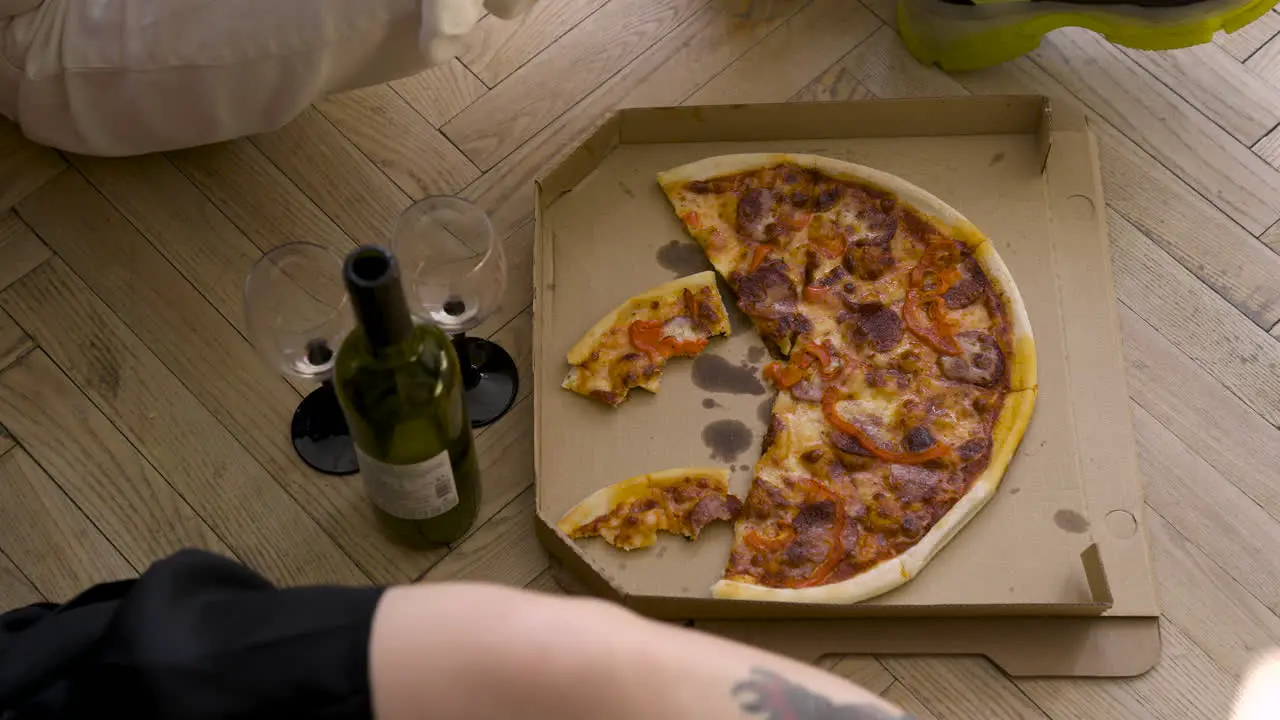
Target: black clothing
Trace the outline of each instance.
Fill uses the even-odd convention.
[[[181,718],[185,720],[247,718],[321,718],[328,720],[372,717],[368,668],[369,633],[382,588],[315,587],[278,589],[260,576],[230,560],[202,551],[186,550],[156,563],[138,579],[97,585],[62,606],[43,602],[0,615],[0,720]]]

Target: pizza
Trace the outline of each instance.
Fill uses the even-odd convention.
[[[728,317],[712,271],[705,271],[662,284],[627,300],[600,319],[568,352],[567,359],[571,368],[562,384],[564,388],[616,407],[627,399],[630,389],[637,387],[657,393],[663,367],[669,358],[695,355],[706,347],[711,337],[730,334]]]
[[[775,359],[763,373],[778,391],[724,575],[711,591],[715,597],[806,602],[853,603],[885,592],[912,579],[992,497],[1028,423],[1037,395],[1034,337],[1016,284],[990,241],[962,215],[927,192],[895,176],[849,163],[811,155],[754,154],[714,157],[663,172],[658,179],[678,217],[731,288]]]
[[[737,518],[742,508],[742,502],[728,492],[728,472],[721,468],[683,468],[663,471],[634,477],[603,488],[585,499],[565,514],[558,523],[559,529],[571,538],[599,537],[614,547],[629,550],[647,547],[653,544],[659,531],[679,534],[695,541],[706,525],[717,520],[731,521]]]

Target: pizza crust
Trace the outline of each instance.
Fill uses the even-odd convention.
[[[712,479],[716,484],[716,490],[727,493],[728,487],[729,471],[719,467],[693,467],[672,469],[636,476],[599,489],[570,509],[557,523],[558,530],[569,536],[574,530],[607,513],[616,505],[619,499],[625,499],[629,490],[645,487],[661,487],[675,483],[691,476],[704,476]]]
[[[925,190],[897,176],[872,168],[841,160],[810,154],[772,153],[748,153],[717,156],[697,161],[659,173],[658,182],[669,196],[684,183],[755,171],[786,163],[818,171],[835,179],[865,183],[892,193],[899,199],[924,215],[943,231],[974,248],[989,241],[979,229],[959,212],[943,201]]]
[[[916,577],[924,567],[985,505],[995,494],[1029,423],[1038,390],[1031,388],[1019,391],[1010,391],[992,428],[992,444],[988,466],[973,482],[967,493],[913,547],[899,556],[908,577]]]
[[[1011,273],[992,244],[987,243],[973,249],[973,254],[1004,306],[1005,312],[1011,323],[1011,335],[1013,346],[1013,357],[1009,367],[1010,389],[1016,391],[1037,387],[1037,368],[1035,340],[1024,302]]]
[[[598,344],[601,338],[613,328],[619,316],[631,309],[636,303],[655,299],[679,296],[686,288],[696,293],[701,288],[709,286],[716,290],[715,270],[709,270],[676,279],[650,289],[624,301],[596,322],[569,351],[567,355],[568,364],[576,366],[583,364]],[[730,335],[727,320],[717,334]],[[728,318],[727,313],[722,302],[718,310],[720,318]]]
[[[865,572],[838,583],[805,588],[775,588],[729,580],[721,580],[714,584],[711,589],[713,597],[723,599],[820,604],[849,604],[880,595],[901,585],[911,578],[904,571],[900,556],[887,559]]]

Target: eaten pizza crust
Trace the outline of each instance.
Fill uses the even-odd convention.
[[[628,326],[638,321],[650,321],[662,324],[661,334],[676,340],[704,343],[713,336],[728,336],[731,332],[727,314],[720,296],[713,271],[705,271],[661,284],[626,300],[600,318],[567,353],[567,361],[572,366],[562,384],[564,388],[615,406],[625,401],[631,388],[637,387],[657,393],[663,368],[669,356],[655,356],[635,349],[628,339]],[[685,298],[692,298],[701,312],[686,309]],[[695,350],[676,353],[683,356],[694,354]],[[618,363],[625,363],[627,367],[619,371]]]
[[[557,523],[558,529],[570,538],[600,537],[613,546],[627,551],[652,546],[659,531],[679,534],[695,541],[705,525],[716,520],[733,520],[741,510],[741,502],[728,491],[729,471],[719,467],[693,467],[671,469],[633,477],[602,488],[575,505]]]

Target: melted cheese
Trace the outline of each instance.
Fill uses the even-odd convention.
[[[773,408],[773,439],[756,466],[756,478],[744,517],[735,530],[735,546],[725,578],[770,584],[794,581],[784,559],[785,531],[803,505],[830,497],[805,490],[804,478],[813,478],[841,496],[847,516],[843,542],[847,558],[827,581],[845,579],[911,546],[963,493],[969,476],[982,469],[955,456],[955,449],[974,439],[986,442],[1002,400],[1002,392],[943,379],[938,352],[914,334],[904,321],[902,339],[887,352],[877,352],[866,343],[853,343],[851,326],[838,321],[847,304],[881,303],[900,316],[911,287],[911,269],[922,260],[926,243],[941,231],[909,208],[888,202],[883,194],[859,187],[843,193],[834,207],[812,216],[806,229],[784,234],[772,243],[771,256],[783,258],[799,288],[807,280],[814,283],[848,260],[831,251],[833,237],[866,238],[884,226],[885,212],[896,213],[897,228],[888,245],[893,264],[877,279],[851,276],[831,286],[836,302],[802,300],[797,306],[813,327],[796,345],[809,341],[837,349],[861,368],[841,376],[837,411],[843,419],[856,424],[886,452],[905,453],[905,433],[927,429],[933,442],[951,447],[952,454],[906,470],[881,460],[835,450],[820,403],[796,400],[789,392],[780,393]],[[683,192],[673,201],[682,213],[696,211],[699,227],[690,227],[723,277],[747,270],[751,262],[753,244],[736,234],[737,196]],[[957,332],[1008,333],[1007,327],[991,315],[989,294],[963,309],[944,309],[944,319]],[[914,492],[894,486],[913,473],[926,485],[936,479],[935,500],[905,500]],[[734,187],[763,186],[788,173],[784,167],[738,177]],[[752,531],[778,540],[778,548],[763,551],[745,540]],[[891,370],[898,374],[877,373],[873,383],[868,368]],[[957,243],[957,254],[966,259],[971,251]],[[814,367],[806,375],[814,381]]]
[[[694,294],[700,307],[712,308],[717,320],[709,332],[696,330],[685,303],[683,290],[671,296],[644,296],[634,299],[617,314],[612,325],[597,338],[590,354],[584,362],[572,367],[562,386],[587,396],[597,393],[622,401],[631,387],[638,387],[656,393],[660,382],[661,370],[667,358],[653,357],[634,346],[629,328],[637,321],[662,322],[662,336],[682,341],[706,339],[715,334],[728,333],[728,321],[722,310],[722,303],[714,286],[697,287]]]

